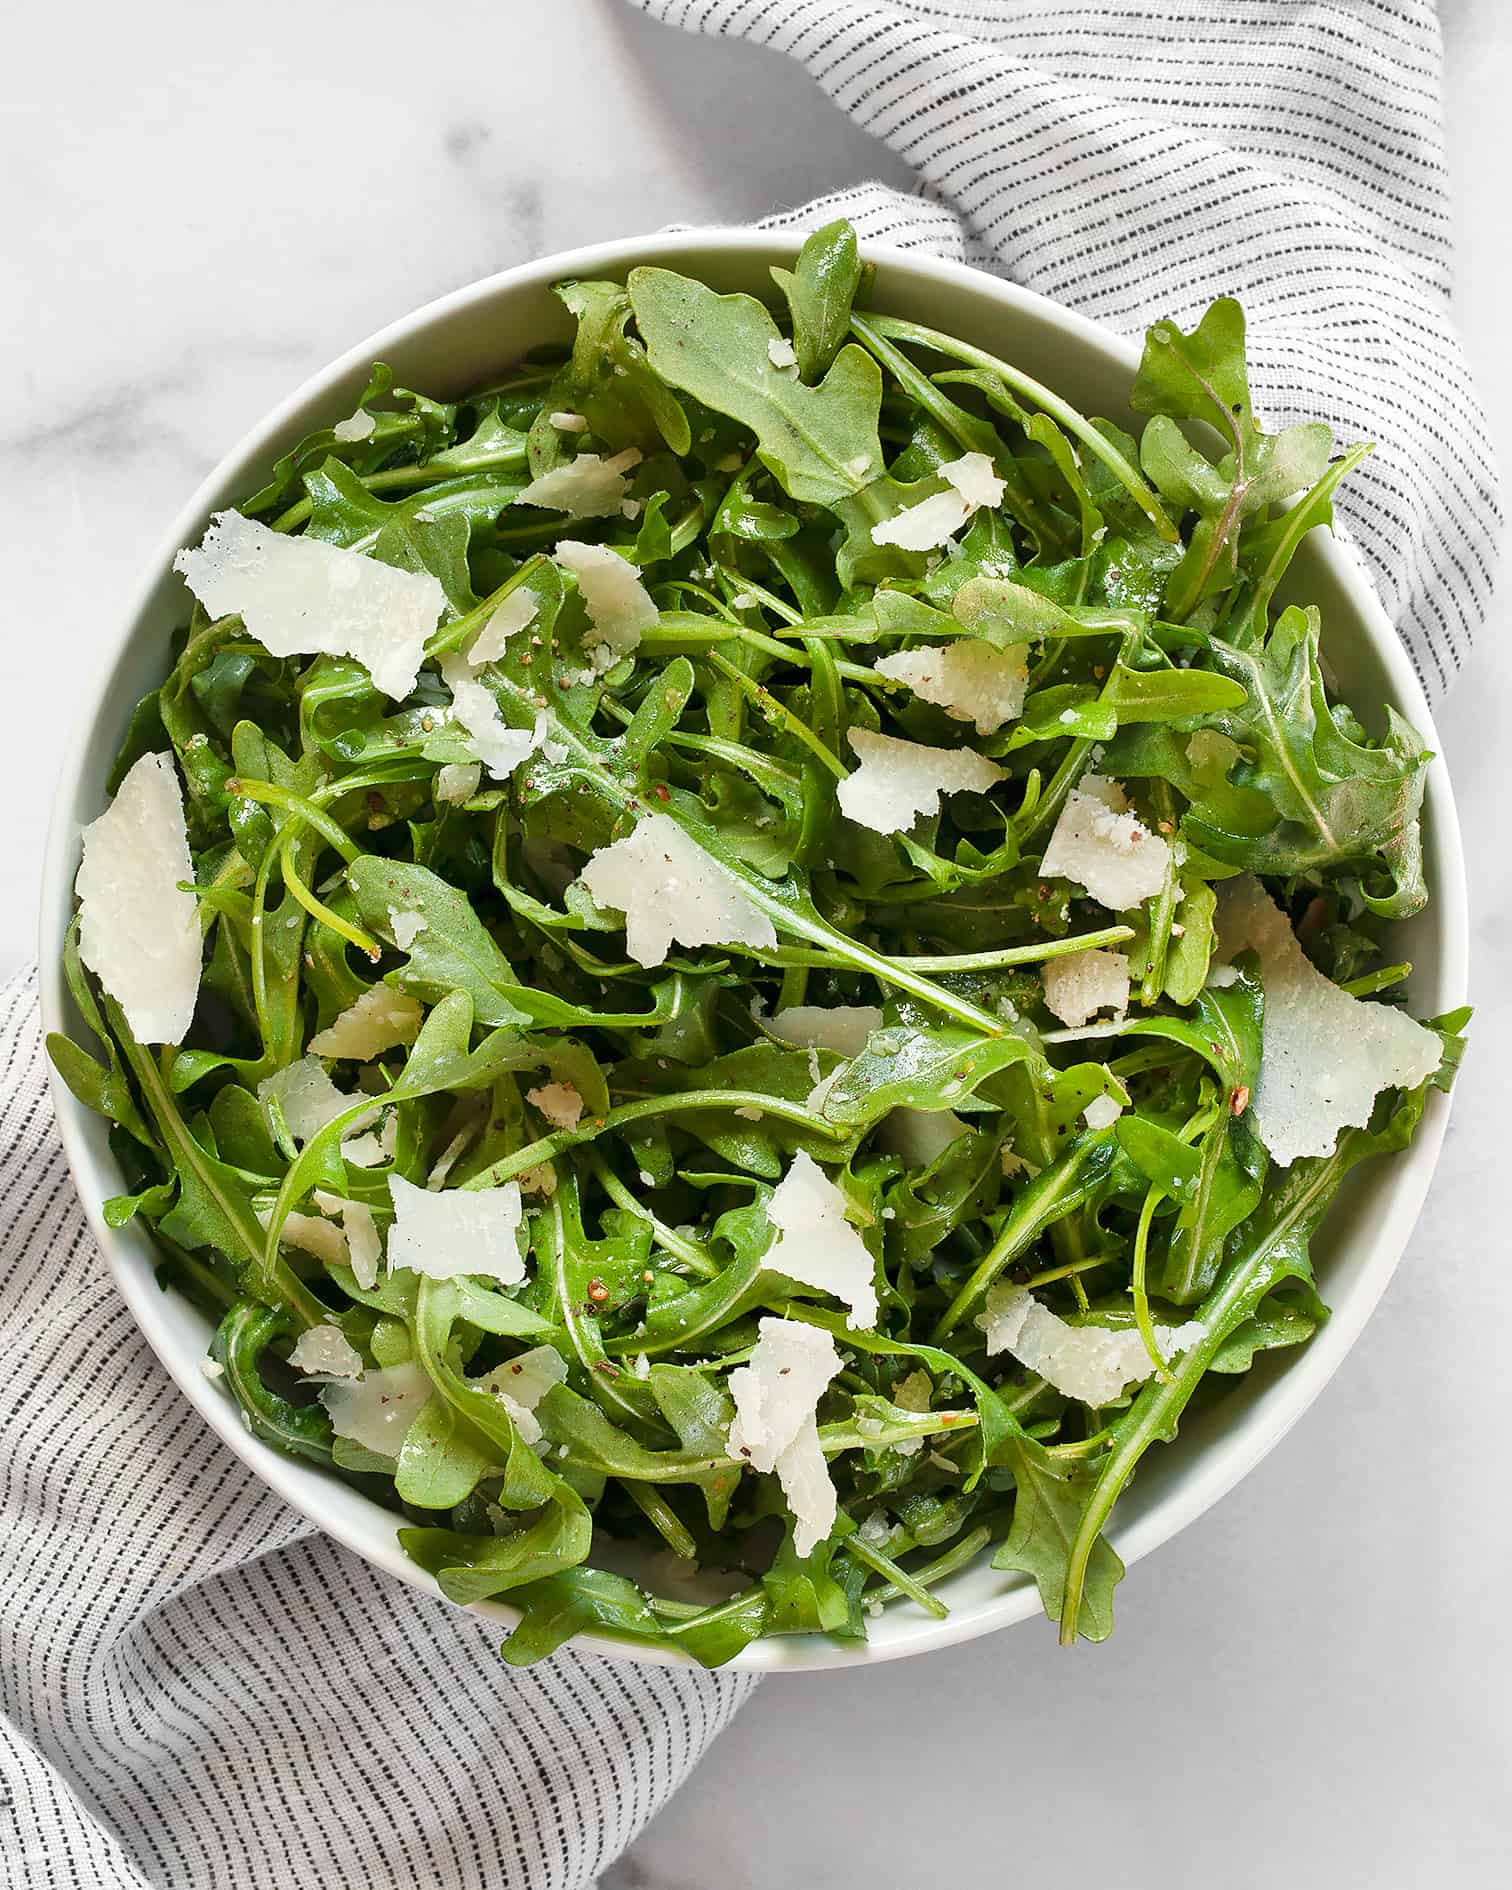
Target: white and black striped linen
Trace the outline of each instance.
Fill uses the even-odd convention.
[[[299,1518],[209,1432],[152,1355],[109,1277],[83,1216],[53,1125],[31,975],[0,990],[0,1865],[4,1890],[575,1890],[592,1881],[687,1774],[755,1680],[617,1663],[563,1652],[542,1668],[516,1673],[497,1660],[498,1629],[373,1570]]]
[[[1483,417],[1450,320],[1450,227],[1442,137],[1439,23],[1429,0],[778,0],[630,0],[649,15],[691,31],[748,38],[798,59],[835,103],[919,170],[921,197],[867,185],[776,220],[807,225],[844,211],[872,239],[923,248],[997,271],[1130,335],[1161,315],[1190,325],[1216,293],[1238,294],[1248,311],[1256,402],[1274,423],[1327,419],[1340,440],[1374,439],[1379,448],[1338,495],[1339,522],[1365,559],[1431,700],[1451,687],[1489,605],[1499,523],[1496,476]]]

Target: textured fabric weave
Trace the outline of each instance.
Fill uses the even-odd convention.
[[[1131,336],[1164,315],[1190,326],[1217,293],[1239,295],[1249,315],[1256,404],[1274,424],[1326,419],[1341,442],[1370,438],[1378,449],[1339,493],[1339,523],[1366,561],[1431,699],[1451,687],[1489,605],[1499,520],[1495,471],[1484,421],[1449,317],[1450,229],[1442,133],[1438,16],[1428,0],[728,0],[630,0],[648,14],[691,31],[744,37],[796,58],[840,107],[919,170],[919,198],[868,184],[777,220],[806,226],[845,212],[867,237],[957,258],[1002,274]]]
[[[154,1358],[110,1279],[82,1214],[53,1124],[30,976],[0,991],[0,1781],[0,1883],[8,1890],[512,1890],[573,1890],[592,1881],[684,1777],[755,1681],[560,1654],[540,1668],[516,1673],[497,1660],[498,1629],[379,1573],[311,1528],[215,1439]]]

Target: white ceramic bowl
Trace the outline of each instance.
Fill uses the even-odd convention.
[[[189,501],[152,556],[140,589],[122,606],[113,657],[92,684],[58,789],[44,878],[39,946],[45,1025],[64,1030],[74,1021],[58,969],[82,826],[104,807],[104,779],[135,701],[166,673],[168,633],[184,616],[187,596],[170,569],[175,550],[200,538],[209,514],[260,484],[273,460],[307,432],[351,412],[375,358],[391,363],[398,382],[444,396],[484,382],[535,344],[569,337],[571,323],[549,290],[560,278],[620,274],[643,262],[675,266],[721,288],[769,294],[768,265],[791,260],[794,238],[745,230],[701,231],[596,245],[506,271],[434,302],[366,339],[309,381],[232,450]],[[1318,1242],[1319,1278],[1334,1315],[1301,1352],[1265,1355],[1215,1408],[1188,1419],[1176,1445],[1153,1451],[1117,1510],[1110,1535],[1126,1563],[1134,1563],[1200,1515],[1254,1466],[1311,1404],[1353,1343],[1397,1266],[1432,1177],[1448,1116],[1448,1099],[1434,1094],[1412,1149],[1394,1162],[1357,1171]],[[154,1284],[149,1243],[139,1228],[107,1229],[98,1204],[121,1187],[103,1124],[53,1078],[53,1096],[63,1140],[83,1202],[120,1288],[157,1355],[223,1442],[297,1509],[370,1562],[448,1602],[398,1548],[393,1515],[315,1467],[282,1456],[247,1434],[232,1403],[200,1374],[210,1326],[186,1301]],[[1138,352],[1131,344],[1028,291],[961,266],[878,247],[871,307],[929,323],[1006,356],[1089,412],[1133,424],[1125,403]],[[1370,725],[1390,700],[1437,746],[1423,691],[1368,583],[1346,548],[1315,531],[1297,556],[1289,591],[1323,606],[1326,657],[1344,692]],[[972,1638],[1040,1613],[1032,1584],[981,1565],[953,1576],[939,1591],[952,1610],[942,1622],[899,1604],[871,1623],[864,1647],[842,1646],[817,1636],[758,1640],[732,1664],[750,1670],[806,1670],[887,1660]],[[1466,987],[1467,921],[1461,845],[1447,772],[1434,761],[1425,808],[1426,846],[1432,905],[1402,929],[1401,952],[1415,964],[1409,994],[1418,1015],[1438,1014],[1461,1001]],[[634,1660],[678,1661],[685,1657],[595,1638],[596,1651]],[[478,1608],[504,1627],[518,1618],[505,1603]]]

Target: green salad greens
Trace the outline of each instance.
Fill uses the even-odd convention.
[[[521,1613],[503,1658],[523,1665],[587,1630],[723,1663],[763,1634],[861,1636],[885,1606],[943,1615],[942,1579],[972,1563],[1033,1580],[1063,1639],[1105,1637],[1122,1568],[1104,1526],[1143,1457],[1271,1350],[1303,1345],[1324,1318],[1308,1247],[1347,1172],[1404,1146],[1458,1058],[1464,1013],[1418,1025],[1403,1011],[1390,927],[1425,903],[1418,820],[1429,754],[1400,715],[1371,734],[1326,683],[1318,611],[1278,599],[1293,556],[1365,448],[1334,456],[1326,426],[1265,432],[1251,408],[1239,306],[1218,300],[1191,333],[1157,322],[1132,391],[1138,441],[978,346],[865,308],[868,271],[842,222],[810,238],[765,305],[656,267],[558,287],[577,332],[457,402],[399,389],[379,365],[354,415],[309,436],[178,562],[198,600],[115,763],[112,812],[89,830],[66,969],[81,1027],[50,1050],[73,1094],[108,1117],[125,1184],[105,1217],[145,1227],[171,1281],[217,1321],[207,1372],[265,1444],[324,1466],[392,1510],[404,1549],[457,1602],[502,1597]]]

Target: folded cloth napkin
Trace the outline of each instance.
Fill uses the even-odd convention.
[[[493,1659],[494,1629],[374,1572],[291,1513],[210,1436],[156,1363],[112,1288],[75,1199],[48,1109],[30,982],[0,992],[0,1411],[0,1756],[0,1879],[17,1890],[523,1887],[562,1890],[588,1883],[685,1776],[752,1682],[560,1654],[545,1668],[516,1674]],[[920,196],[867,185],[775,219],[810,227],[845,212],[865,237],[957,257],[1008,275],[1131,334],[1159,314],[1190,323],[1215,292],[1239,293],[1251,315],[1254,377],[1273,422],[1328,418],[1340,436],[1381,443],[1339,504],[1431,696],[1453,679],[1488,603],[1498,505],[1486,431],[1451,330],[1436,17],[1428,0],[1116,0],[1100,6],[1002,0],[631,0],[662,20],[712,34],[743,35],[798,57],[836,102],[920,169]]]
[[[1258,403],[1276,424],[1326,419],[1340,441],[1375,440],[1378,449],[1338,494],[1339,524],[1364,558],[1431,700],[1450,688],[1489,605],[1499,521],[1496,476],[1485,423],[1450,321],[1450,211],[1443,151],[1438,18],[1429,0],[786,0],[630,0],[648,15],[694,32],[745,38],[798,59],[835,103],[919,170],[918,198],[869,184],[779,219],[808,227],[843,213],[870,239],[929,250],[996,271],[1131,336],[1160,316],[1191,324],[1216,294],[1237,294],[1250,317],[1250,360]]]
[[[81,1211],[52,1120],[31,975],[0,990],[0,1843],[0,1882],[9,1890],[517,1890],[579,1890],[618,1853],[680,1782],[755,1683],[751,1678],[627,1664],[563,1651],[541,1668],[515,1672],[497,1660],[499,1629],[375,1571],[290,1510],[209,1432],[155,1359],[112,1283]]]

